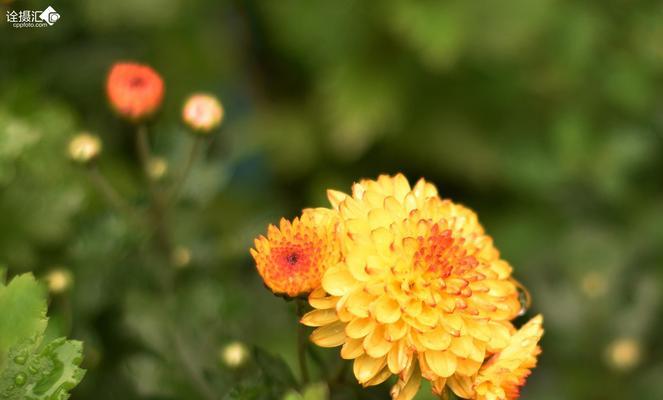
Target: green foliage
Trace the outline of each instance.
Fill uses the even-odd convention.
[[[328,400],[329,396],[329,391],[325,383],[316,383],[314,384],[310,384],[305,387],[302,393],[297,392],[293,391],[288,392],[283,398],[283,400]]]
[[[44,290],[38,282],[28,273],[15,278],[8,284],[0,283],[0,347],[0,395],[3,399],[14,400],[64,400],[69,398],[69,393],[81,380],[86,372],[79,367],[82,360],[82,342],[59,338],[49,341],[44,339],[47,322],[46,313],[46,298]]]
[[[263,400],[278,399],[288,390],[297,385],[288,365],[281,359],[256,348],[251,356],[254,364],[253,372],[247,376],[234,387],[224,398],[224,400]],[[308,390],[313,390],[311,396],[318,392],[314,388]],[[319,398],[311,398],[311,400],[316,400]]]
[[[45,330],[47,324],[46,313],[46,296],[44,290],[31,275],[26,274],[15,278],[7,285],[0,283],[0,309],[2,313],[0,320],[0,357],[6,358],[10,348],[27,338],[31,338],[36,335],[41,335]]]

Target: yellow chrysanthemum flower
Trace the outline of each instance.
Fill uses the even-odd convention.
[[[311,336],[312,341],[322,347],[342,346],[341,357],[354,360],[354,375],[363,386],[377,385],[395,374],[400,378],[392,390],[392,398],[400,400],[411,399],[418,390],[421,377],[431,380],[435,393],[442,393],[448,380],[452,381],[476,375],[486,357],[505,348],[514,329],[510,322],[519,312],[521,307],[509,264],[500,258],[499,253],[471,210],[439,197],[436,188],[422,179],[413,188],[401,174],[392,177],[380,176],[377,181],[365,180],[353,186],[351,195],[329,190],[328,197],[340,219],[337,231],[343,256],[339,262],[326,270],[322,279],[322,286],[311,293],[309,303],[315,309],[302,318],[302,324],[316,327]]]
[[[270,224],[267,237],[261,235],[255,241],[255,249],[249,249],[255,261],[257,269],[266,285],[276,294],[284,294],[291,297],[307,294],[320,286],[322,274],[327,267],[338,262],[340,255],[337,239],[335,234],[336,224],[336,214],[326,209],[306,209],[300,218],[296,218],[291,222],[285,219],[281,219],[279,228]]]
[[[541,350],[538,344],[543,333],[542,324],[542,317],[539,315],[531,320],[513,335],[508,346],[498,353],[492,356],[481,368],[474,384],[474,394],[466,393],[468,398],[472,397],[477,400],[511,400],[519,397],[519,390],[524,384],[531,371],[536,365],[537,357]]]

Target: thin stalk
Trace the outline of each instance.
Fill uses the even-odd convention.
[[[346,362],[345,360],[341,360],[341,362],[337,370],[334,379],[333,377],[333,382],[339,384],[344,382],[350,363]]]
[[[142,170],[147,183],[150,196],[150,205],[151,213],[156,232],[156,243],[167,264],[172,267],[173,246],[170,237],[170,231],[167,219],[167,203],[162,191],[158,187],[155,181],[150,177],[148,169],[152,155],[149,144],[147,129],[145,125],[137,125],[136,144]],[[168,313],[168,333],[173,343],[175,352],[191,382],[196,389],[205,400],[217,400],[214,391],[205,378],[203,372],[196,364],[195,360],[191,357],[189,352],[178,328],[177,322],[172,318],[172,314]],[[166,270],[161,269],[161,288],[166,299],[167,308],[174,308],[174,286],[173,267]]]
[[[92,162],[86,166],[86,172],[89,179],[96,189],[109,204],[113,208],[118,212],[135,218],[136,213],[129,204],[115,189],[101,172],[95,162]]]
[[[211,387],[207,382],[200,368],[196,365],[196,361],[192,356],[180,334],[176,326],[175,321],[170,320],[169,332],[177,355],[190,378],[196,389],[205,400],[217,400],[217,396]]]
[[[162,192],[158,188],[156,182],[149,176],[149,163],[152,158],[149,144],[147,127],[143,124],[137,126],[136,143],[141,166],[148,188],[150,194],[152,219],[155,226],[157,239],[157,243],[170,261],[173,251],[173,247],[169,232],[166,225],[166,202]]]
[[[309,382],[309,375],[307,363],[307,358],[306,354],[308,345],[308,337],[306,327],[302,324],[298,322],[304,314],[305,310],[304,305],[304,301],[298,298],[296,301],[298,319],[297,320],[298,329],[297,330],[297,349],[302,385],[303,386]]]
[[[187,158],[183,168],[180,174],[173,185],[168,197],[168,202],[172,204],[176,202],[185,183],[189,175],[193,165],[199,153],[199,150],[203,142],[203,138],[199,135],[196,135],[191,144]]]

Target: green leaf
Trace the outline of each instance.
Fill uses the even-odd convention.
[[[46,312],[47,307],[44,288],[39,284],[31,274],[24,274],[13,279],[7,286],[0,283],[0,360],[3,360],[9,349],[22,340],[39,336],[43,333],[47,325]],[[0,361],[0,369],[4,365],[4,361]]]
[[[38,345],[42,338],[32,340],[26,340],[15,346],[10,350],[7,365],[0,375],[0,391],[3,399],[14,400],[26,399],[35,400],[64,400],[69,398],[68,391],[76,386],[81,380],[86,372],[79,367],[82,360],[82,343],[78,341],[67,340],[63,338],[58,338],[45,345]]]
[[[59,338],[47,343],[43,342],[44,334],[47,325],[46,310],[46,292],[30,273],[15,278],[7,285],[0,283],[0,353],[0,397],[4,400],[64,400],[69,398],[69,390],[76,386],[84,376],[85,371],[79,368],[82,358],[82,343]]]
[[[279,357],[272,355],[256,348],[252,357],[253,363],[250,367],[251,375],[238,383],[224,398],[224,400],[267,400],[280,399],[287,391],[290,396],[290,390],[297,385],[294,377],[288,365]]]

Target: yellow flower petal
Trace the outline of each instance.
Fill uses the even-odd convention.
[[[421,344],[426,348],[434,350],[446,350],[451,343],[452,339],[450,335],[441,327],[437,327],[430,331],[423,333],[418,334],[418,338]]]
[[[354,359],[364,354],[363,341],[358,339],[347,338],[341,350],[341,357],[344,359]]]
[[[310,340],[317,345],[321,347],[334,347],[342,345],[345,341],[346,337],[345,330],[345,324],[339,321],[338,321],[331,324],[315,329],[310,336]]]
[[[447,384],[451,389],[457,396],[465,399],[469,399],[474,396],[473,381],[471,377],[467,376],[454,375],[448,379]]]
[[[366,353],[371,357],[378,358],[386,355],[392,347],[392,343],[385,339],[384,334],[385,329],[383,325],[379,325],[365,337],[363,342],[363,346]]]
[[[399,173],[399,174],[395,175],[393,181],[394,188],[393,191],[395,198],[401,200],[409,193],[411,189],[408,181],[403,174]]]
[[[452,352],[448,351],[425,351],[425,357],[426,361],[431,370],[437,375],[441,377],[449,377],[455,372],[457,364],[456,356]]]
[[[345,302],[345,306],[348,311],[357,317],[361,318],[365,318],[369,316],[369,307],[371,303],[375,300],[375,297],[364,290],[358,289],[348,294]]]
[[[379,228],[387,228],[391,224],[392,220],[391,214],[382,208],[376,208],[371,210],[368,214],[368,225],[371,230],[374,231]],[[384,203],[381,197],[380,199],[380,203]]]
[[[338,301],[339,297],[332,296],[328,296],[322,287],[320,287],[311,292],[309,296],[309,304],[313,307],[317,309],[329,309],[335,307]]]
[[[408,352],[404,341],[399,341],[393,345],[388,354],[387,361],[388,367],[390,371],[394,374],[398,374],[406,368],[408,364]]]
[[[431,383],[432,392],[438,396],[442,396],[447,384],[447,378],[440,378],[433,380]]]
[[[327,196],[329,201],[334,209],[338,209],[340,203],[344,201],[348,196],[345,193],[330,189],[328,190],[327,191]]]
[[[389,323],[393,323],[399,320],[401,315],[401,310],[399,305],[397,301],[387,295],[383,295],[375,301],[372,305],[373,309],[372,310],[376,320],[379,322],[387,324]]]
[[[392,400],[410,400],[414,398],[419,389],[421,380],[421,373],[417,363],[413,361],[411,368],[411,372],[406,374],[392,387],[391,392]]]
[[[388,368],[384,368],[379,372],[371,379],[362,385],[365,387],[378,385],[386,381],[391,375],[391,373]]]
[[[387,325],[385,335],[386,339],[390,341],[396,341],[402,339],[407,333],[409,329],[409,325],[408,325],[401,319],[400,319],[394,323]]]
[[[322,286],[327,293],[336,296],[342,296],[350,292],[355,285],[356,281],[350,273],[345,269],[335,266],[328,269],[323,276],[322,281]]]
[[[376,326],[375,321],[371,318],[364,318],[362,319],[355,319],[349,322],[345,328],[345,331],[348,337],[356,339],[362,338],[369,334],[374,328]]]
[[[474,376],[480,368],[483,360],[481,361],[475,361],[470,359],[464,358],[457,358],[457,363],[456,374],[464,376]]]
[[[423,306],[421,313],[415,318],[422,324],[429,327],[433,327],[437,325],[439,318],[440,320],[439,314],[437,310],[431,307],[427,306]]]
[[[470,354],[473,350],[475,346],[473,340],[470,336],[462,336],[458,337],[454,337],[451,342],[450,349],[453,353],[459,357],[468,358]]]
[[[315,310],[308,313],[303,316],[300,321],[303,325],[314,327],[318,327],[329,324],[338,320],[337,312],[333,309],[324,309],[322,310]]]
[[[386,357],[374,358],[367,355],[363,355],[355,359],[353,366],[353,371],[359,383],[363,384],[369,381],[375,377],[381,370],[386,364]]]
[[[489,325],[491,329],[491,336],[490,341],[488,344],[488,351],[495,352],[500,350],[507,346],[510,340],[510,335],[509,328],[505,324],[491,321]]]

